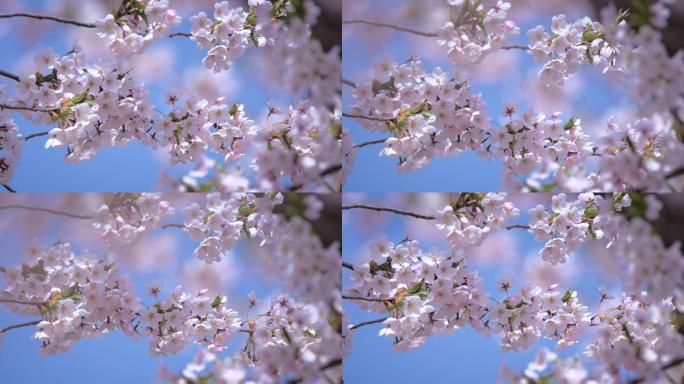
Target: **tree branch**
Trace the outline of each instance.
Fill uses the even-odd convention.
[[[16,193],[16,190],[15,190],[8,185],[6,184],[2,184],[2,187],[8,191],[8,192],[12,193]]]
[[[384,303],[392,300],[390,299],[384,299],[370,298],[358,296],[348,296],[344,295],[343,294],[342,299],[349,300],[357,300],[362,301],[377,302]]]
[[[352,114],[342,112],[342,116],[344,117],[360,119],[372,120],[373,121],[388,122],[394,120],[394,118],[382,118],[369,116]]]
[[[7,209],[20,209],[37,212],[41,212],[78,219],[92,219],[92,217],[90,216],[74,214],[69,212],[61,211],[49,208],[29,206],[17,204],[12,205],[0,206],[0,210]]]
[[[93,23],[86,23],[68,19],[58,17],[43,15],[39,15],[30,13],[18,12],[20,13],[4,14],[0,14],[0,19],[7,18],[22,17],[35,19],[42,20],[49,20],[54,21],[60,23],[73,25],[86,28],[96,28],[96,25]]]
[[[35,302],[18,300],[10,299],[0,299],[0,303],[11,303],[27,305],[36,305],[45,304],[42,302]]]
[[[11,79],[17,82],[20,82],[20,78],[16,75],[12,73],[2,70],[0,70],[0,76],[3,76]]]
[[[12,329],[27,327],[39,324],[42,320],[37,320],[29,322],[23,323],[8,326],[0,330],[0,333],[4,333]]]
[[[361,148],[367,146],[379,144],[383,144],[388,139],[381,139],[377,140],[369,141],[354,145],[353,148]]]
[[[526,51],[530,48],[524,45],[520,45],[512,44],[514,45],[509,45],[500,47],[500,49],[506,50],[510,50],[517,49]]]
[[[380,207],[361,204],[355,204],[357,205],[342,206],[342,210],[359,209],[363,209],[381,212],[388,212],[406,216],[427,220],[435,220],[434,216],[420,214],[408,211],[405,211],[397,209],[384,207]]]
[[[679,176],[684,175],[684,166],[682,166],[674,170],[665,176],[665,179],[669,179],[674,178]]]
[[[320,173],[320,177],[322,178],[335,173],[341,170],[343,165],[339,164],[335,164],[325,169]],[[301,184],[296,184],[289,187],[289,191],[294,192],[300,190],[305,185]]]
[[[342,83],[352,88],[356,88],[356,83],[353,81],[343,78],[342,79]]]
[[[25,141],[27,141],[31,139],[37,137],[50,135],[48,131],[43,131],[45,132],[41,132],[30,134],[25,137],[24,138]]]
[[[60,110],[58,108],[46,109],[31,107],[21,106],[17,106],[2,104],[0,104],[0,109],[21,110],[25,111],[40,112],[52,112]]]
[[[344,262],[343,260],[342,264],[342,268],[343,267],[345,268],[353,271],[354,270],[354,266],[350,263]]]
[[[354,330],[361,327],[368,325],[376,324],[377,323],[381,323],[388,319],[387,318],[386,316],[385,318],[381,318],[373,320],[363,322],[353,325],[349,327],[349,330]]]
[[[353,19],[349,20],[343,20],[342,24],[362,24],[377,27],[394,29],[395,30],[409,33],[425,37],[438,37],[437,33],[421,31],[416,29],[410,28],[388,23],[359,19]]]
[[[174,33],[173,33],[168,36],[169,38],[178,37],[191,37],[192,35],[191,33],[187,32],[176,32]]]

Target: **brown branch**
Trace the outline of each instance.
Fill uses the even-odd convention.
[[[678,168],[669,173],[665,176],[665,179],[669,179],[678,177],[679,176],[684,175],[684,166],[682,166]]]
[[[408,216],[420,219],[429,220],[435,220],[434,216],[420,214],[408,211],[405,211],[397,209],[384,207],[380,207],[361,204],[355,204],[357,205],[342,206],[342,210],[359,209],[363,209],[376,211],[381,212],[388,212],[406,216]]]
[[[526,51],[529,50],[529,47],[523,45],[519,45],[513,44],[514,45],[509,45],[500,47],[500,49],[507,50],[511,50],[515,49],[524,50]]]
[[[37,212],[41,212],[78,219],[92,219],[92,217],[90,216],[74,214],[69,212],[61,211],[49,208],[29,206],[17,204],[12,205],[0,206],[0,210],[7,209],[20,209]]]
[[[419,36],[428,37],[438,37],[437,33],[421,31],[416,29],[410,28],[388,23],[382,22],[372,21],[360,19],[353,19],[349,20],[343,20],[342,23],[343,25],[348,24],[362,24],[377,27],[388,28],[393,29],[399,31],[411,33]]]
[[[180,224],[170,223],[172,224],[167,224],[163,225],[160,227],[161,229],[174,228],[184,229],[186,225]]]
[[[342,165],[340,164],[335,164],[325,169],[320,173],[320,177],[322,178],[330,175],[340,171],[342,169]],[[296,184],[294,185],[293,185],[288,188],[290,192],[294,192],[299,190],[303,188],[305,186],[302,184]]]
[[[378,302],[383,303],[391,301],[391,299],[368,298],[367,297],[355,296],[349,296],[343,295],[341,299],[350,300],[366,301],[371,302]]]
[[[49,20],[54,21],[60,23],[73,25],[86,28],[96,28],[96,25],[93,23],[86,23],[68,19],[58,17],[43,15],[39,15],[30,13],[18,12],[20,13],[4,14],[0,14],[0,19],[6,18],[21,17],[36,19],[41,20]]]
[[[530,226],[528,225],[519,224],[515,224],[513,225],[508,226],[505,228],[509,230],[514,229],[524,229],[529,230],[530,228]]]
[[[39,324],[42,320],[37,320],[29,322],[23,323],[8,326],[0,330],[0,333],[4,333],[12,329],[20,328],[25,327],[31,326]]]
[[[168,36],[169,38],[178,37],[191,37],[192,35],[191,33],[187,32],[176,32],[174,33],[173,33]]]
[[[342,77],[342,82],[343,84],[348,86],[352,88],[356,88],[356,83],[353,81],[343,78]]]
[[[21,106],[17,106],[2,104],[0,104],[0,109],[21,110],[25,111],[38,112],[52,112],[60,110],[58,108],[46,109],[31,107]]]
[[[25,137],[24,138],[25,141],[27,141],[31,139],[36,137],[45,136],[49,135],[49,131],[43,131],[45,132],[41,132],[30,134]]]
[[[0,76],[3,76],[11,79],[17,82],[20,82],[20,77],[12,73],[2,70],[0,70]]]
[[[388,139],[381,139],[377,140],[369,141],[354,145],[353,148],[361,148],[367,146],[379,144],[383,144]]]
[[[16,193],[16,190],[15,190],[8,185],[6,184],[2,184],[2,187],[6,190],[11,193]]]
[[[45,303],[43,302],[35,302],[18,300],[10,299],[0,299],[0,303],[11,303],[27,305],[40,305]]]
[[[342,268],[343,267],[345,268],[353,271],[354,270],[354,266],[350,263],[344,262],[343,260],[342,264]]]
[[[373,320],[363,322],[353,325],[349,327],[349,330],[354,330],[361,327],[368,325],[376,324],[377,323],[381,323],[388,319],[386,316],[385,318],[381,318]]]
[[[382,118],[369,116],[353,114],[345,113],[343,111],[342,115],[343,117],[359,119],[371,120],[374,121],[387,122],[395,120],[394,118]]]

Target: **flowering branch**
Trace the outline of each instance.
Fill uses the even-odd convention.
[[[73,25],[86,28],[96,28],[96,25],[93,23],[86,23],[68,19],[51,16],[44,15],[40,15],[20,12],[21,13],[5,14],[0,14],[0,19],[6,18],[21,17],[37,19],[42,20],[51,20],[60,23]]]
[[[359,296],[350,296],[344,295],[343,294],[342,299],[349,300],[357,300],[361,301],[378,302],[383,303],[391,301],[391,299],[387,299],[371,298]]]
[[[52,112],[60,110],[56,108],[48,109],[37,108],[31,107],[19,106],[15,106],[4,104],[0,104],[0,109],[20,110],[36,112]]]
[[[388,28],[404,32],[406,32],[425,37],[437,37],[438,35],[433,32],[427,32],[419,30],[388,23],[372,21],[360,19],[352,19],[350,20],[344,20],[341,24],[362,24],[377,27]]]
[[[0,330],[0,333],[4,333],[12,329],[27,327],[39,324],[42,320],[37,320],[29,322],[23,323],[8,326]]]
[[[362,119],[375,121],[388,122],[394,120],[393,118],[382,118],[369,116],[353,114],[346,113],[342,113],[342,116],[350,118]]]
[[[381,323],[388,319],[387,318],[386,316],[385,318],[381,318],[373,320],[362,322],[349,327],[349,330],[353,330],[367,325],[373,325],[371,324]]]
[[[29,305],[38,305],[45,304],[42,302],[35,302],[18,300],[10,299],[0,299],[0,303],[11,303]]]

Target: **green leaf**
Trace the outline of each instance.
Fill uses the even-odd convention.
[[[567,303],[573,296],[573,291],[569,290],[568,289],[564,295],[563,295],[562,299],[561,299],[563,303]]]

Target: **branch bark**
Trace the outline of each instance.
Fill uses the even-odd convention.
[[[49,20],[64,24],[68,24],[86,28],[96,28],[96,25],[93,23],[87,23],[59,17],[44,15],[32,14],[34,13],[17,12],[19,13],[5,14],[0,14],[0,19],[7,18],[12,18],[19,17],[36,19],[41,20]]]

